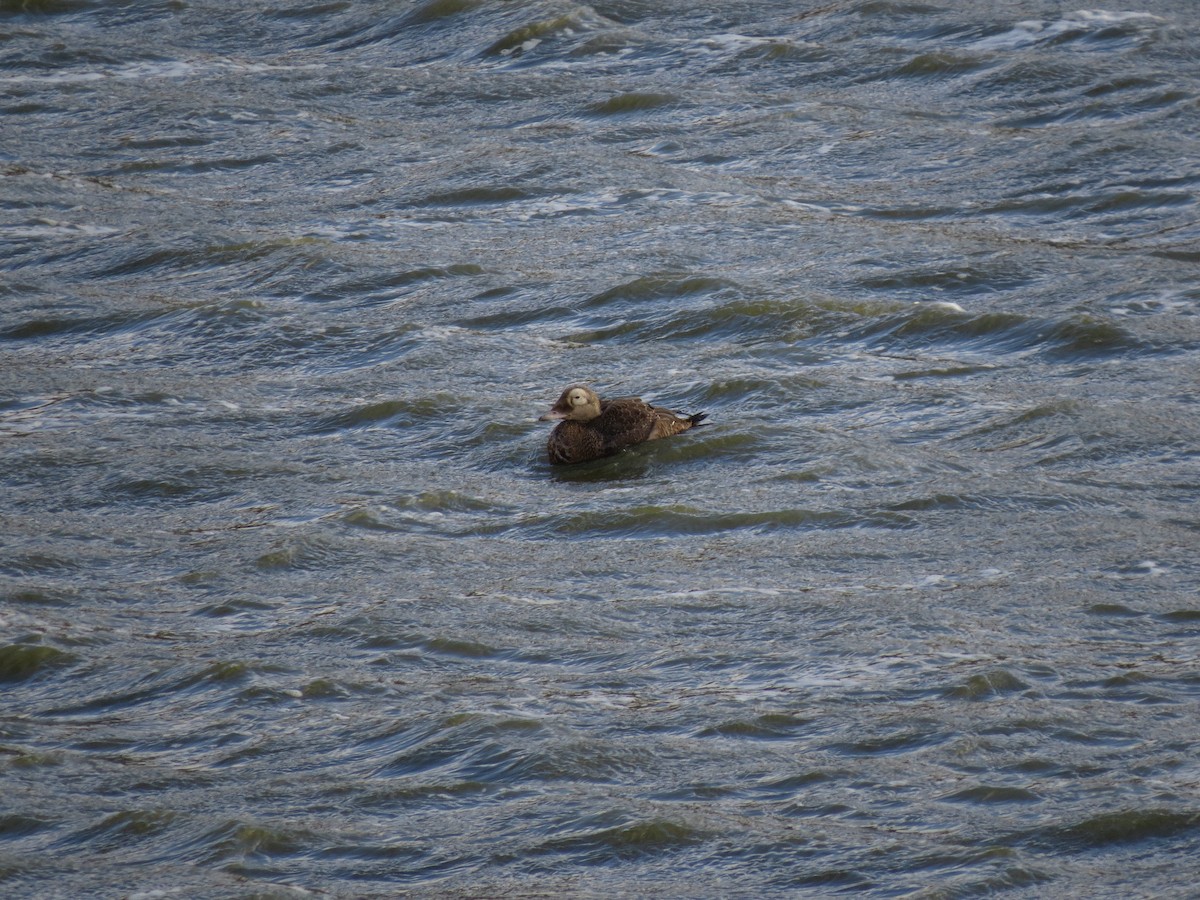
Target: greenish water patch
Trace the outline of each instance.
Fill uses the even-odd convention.
[[[569,836],[546,841],[538,848],[538,852],[580,854],[594,864],[607,860],[626,860],[678,851],[702,842],[706,837],[704,831],[682,822],[653,818],[591,831],[585,831]]]
[[[744,530],[763,532],[825,528],[878,528],[887,529],[912,527],[913,523],[907,516],[888,511],[865,513],[812,510],[795,508],[729,513],[711,512],[684,505],[668,506],[646,506],[610,511],[585,511],[548,517],[535,522],[523,522],[518,529],[548,537],[593,535],[599,537],[631,539],[641,537],[681,535],[698,535]]]
[[[74,655],[50,646],[38,644],[10,644],[0,647],[0,682],[18,682],[25,681],[67,666],[76,661]]]
[[[453,417],[456,398],[444,395],[384,400],[357,405],[343,412],[324,416],[316,420],[314,428],[315,433],[322,433],[384,426],[393,427],[410,426],[426,422],[442,422],[448,415]]]
[[[1033,792],[1022,788],[1003,786],[979,785],[957,791],[943,798],[948,801],[990,805],[991,804],[1027,803],[1039,802],[1043,799]]]
[[[605,100],[590,105],[587,109],[589,114],[600,116],[614,116],[658,110],[676,105],[679,101],[678,97],[670,93],[633,92],[616,95]]]
[[[471,12],[486,4],[486,0],[427,0],[411,12],[405,17],[406,24],[419,25],[436,22]]]
[[[1088,849],[1108,848],[1120,845],[1175,837],[1190,834],[1200,829],[1200,813],[1194,812],[1151,808],[1138,810],[1125,810],[1091,817],[1074,824],[1044,830],[1032,836],[1039,843],[1059,844],[1065,843]]]
[[[811,720],[791,714],[779,713],[766,713],[749,720],[734,720],[723,722],[699,733],[699,737],[718,736],[770,740],[781,740],[793,737],[797,731],[810,724]]]
[[[971,676],[961,685],[946,691],[946,698],[961,700],[981,700],[995,698],[1011,693],[1026,691],[1030,686],[1007,670],[999,669],[993,671]]]

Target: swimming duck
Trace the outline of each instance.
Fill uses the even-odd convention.
[[[638,398],[626,397],[603,401],[596,392],[583,385],[574,385],[565,389],[553,407],[540,417],[541,421],[560,421],[550,435],[547,448],[551,464],[570,464],[588,461],[611,455],[628,446],[677,434],[699,424],[707,417],[706,413],[688,415],[655,407]]]

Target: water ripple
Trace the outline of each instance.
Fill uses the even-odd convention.
[[[1168,0],[1135,11],[1018,11],[1013,4],[604,4],[446,0],[281,6],[65,1],[5,5],[1,46],[0,367],[0,755],[4,888],[16,895],[184,895],[441,893],[480,896],[788,896],[806,892],[955,896],[1002,892],[1173,896],[1194,880],[1196,541],[1196,96],[1192,10]],[[567,383],[709,414],[708,426],[579,467],[550,466],[541,414]]]

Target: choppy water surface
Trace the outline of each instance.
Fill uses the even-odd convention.
[[[295,4],[31,0],[0,4],[0,521],[0,889],[12,896],[657,896],[908,895],[1189,896],[1200,874],[1198,465],[1200,39],[1191,2],[1159,0],[1075,11],[1056,3],[512,2],[477,0]],[[549,468],[538,414],[573,380],[711,416],[711,426],[580,468]]]

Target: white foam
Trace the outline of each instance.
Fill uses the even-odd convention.
[[[1015,23],[1010,30],[975,41],[971,46],[986,50],[1007,50],[1020,48],[1043,42],[1074,31],[1090,31],[1125,22],[1140,20],[1151,22],[1163,22],[1161,18],[1145,12],[1116,12],[1100,10],[1080,10],[1056,20],[1025,20]]]
[[[962,306],[957,303],[949,301],[915,301],[913,305],[920,305],[927,306],[947,311],[959,313],[965,313],[966,311]]]

